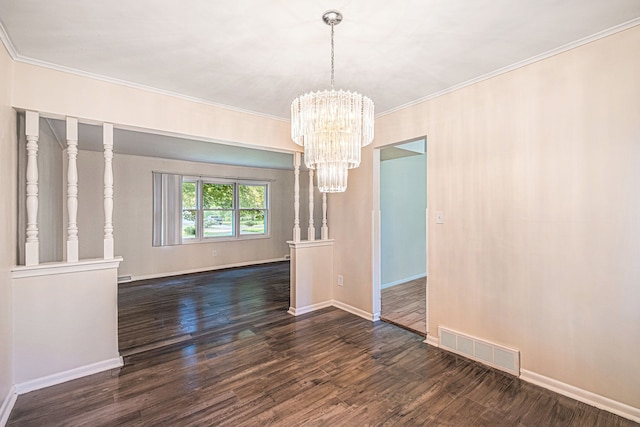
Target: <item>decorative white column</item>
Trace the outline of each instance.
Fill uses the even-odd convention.
[[[301,153],[295,151],[294,156],[294,216],[293,239],[294,242],[299,242],[301,238],[300,235],[301,234],[300,229],[299,211],[300,205],[299,198],[299,178],[301,159]]]
[[[28,266],[39,264],[39,245],[37,221],[38,205],[38,174],[37,157],[39,133],[39,116],[38,112],[26,111],[26,132],[27,146],[26,195],[27,225],[26,230],[25,257],[25,264]]]
[[[77,168],[78,122],[77,118],[67,117],[66,122],[67,155],[68,159],[67,182],[67,197],[68,219],[66,257],[66,262],[77,262],[79,258],[78,247],[78,230],[77,221],[78,199],[78,175]]]
[[[113,152],[113,124],[104,123],[103,126],[104,163],[104,248],[104,259],[114,259],[114,253],[113,224],[112,222],[113,210],[113,170],[112,166]]]
[[[329,231],[327,221],[327,193],[323,192],[322,195],[322,209],[323,215],[322,220],[321,235],[321,239],[324,240],[328,240],[329,238]]]
[[[307,241],[315,241],[315,230],[313,214],[314,214],[314,184],[313,182],[314,172],[311,168],[309,171],[309,223],[307,235]]]

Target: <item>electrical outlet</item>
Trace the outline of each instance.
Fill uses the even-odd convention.
[[[338,275],[337,278],[337,282],[338,286],[344,286],[343,277],[342,275]]]
[[[213,257],[217,257],[218,253],[217,255],[217,250],[213,249],[212,251],[212,255]]]

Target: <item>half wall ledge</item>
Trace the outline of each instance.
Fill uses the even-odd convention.
[[[60,274],[64,274],[78,272],[111,269],[117,269],[124,258],[118,256],[111,259],[105,259],[101,258],[80,260],[76,262],[60,262],[46,263],[28,266],[23,265],[13,267],[11,271],[13,279]]]

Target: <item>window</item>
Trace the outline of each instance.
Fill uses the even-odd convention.
[[[234,202],[234,184],[223,184],[202,182],[203,229],[203,238],[216,237],[229,237],[234,236],[235,227]]]
[[[197,182],[198,181],[182,182],[182,238],[196,238],[196,229],[198,208],[197,199],[198,201]]]
[[[267,213],[266,204],[267,184],[254,184],[250,185],[242,184],[237,185],[239,189],[240,235],[255,235],[266,234],[267,229],[266,224]]]
[[[243,238],[268,235],[268,201],[269,183],[253,182],[248,183],[235,181],[200,178],[183,177],[182,184],[182,242],[197,241],[220,238]]]

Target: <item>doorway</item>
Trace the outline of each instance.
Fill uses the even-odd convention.
[[[377,234],[379,238],[379,261],[380,319],[425,336],[427,331],[426,279],[427,275],[427,238],[426,139],[425,137],[380,148],[376,156],[378,183],[376,190],[379,209],[379,229]]]

